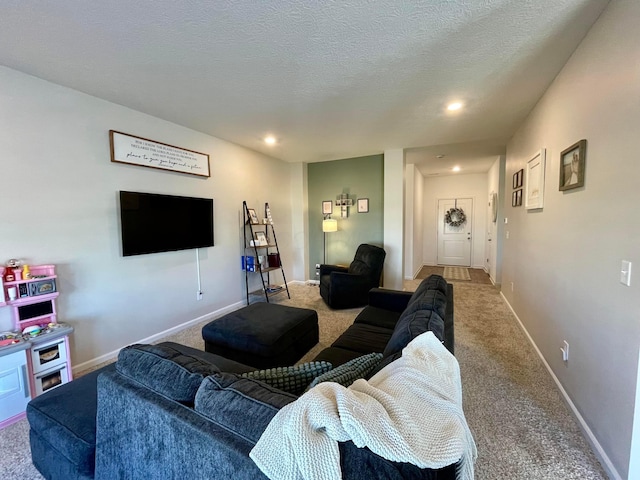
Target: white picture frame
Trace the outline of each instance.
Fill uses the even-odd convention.
[[[358,213],[368,213],[369,211],[369,199],[367,198],[361,198],[357,200],[357,209]]]
[[[526,171],[525,206],[526,210],[539,209],[543,208],[544,202],[545,169],[546,157],[546,149],[542,148],[527,162]]]

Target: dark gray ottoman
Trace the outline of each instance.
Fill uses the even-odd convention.
[[[267,368],[292,365],[308,352],[319,341],[319,333],[317,312],[313,310],[297,308],[268,303],[256,303],[228,314],[205,325],[202,330],[206,351],[258,368]]]

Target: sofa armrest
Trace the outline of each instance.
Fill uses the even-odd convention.
[[[102,373],[98,378],[98,397],[95,480],[110,480],[116,478],[171,478],[256,480],[268,480],[250,458],[249,453],[254,443],[218,425],[186,406],[165,397],[115,372]]]
[[[374,288],[369,291],[369,304],[370,306],[392,311],[400,313],[405,310],[411,297],[414,292],[410,292],[394,290],[378,288]]]
[[[348,272],[348,267],[341,266],[339,265],[335,265],[321,264],[320,267],[320,276],[327,275],[333,272],[337,272],[346,273]]]
[[[340,291],[341,288],[355,293],[364,290],[365,296],[370,288],[371,282],[367,277],[361,275],[351,274],[344,272],[333,271],[330,275],[331,279],[331,287],[332,291]]]

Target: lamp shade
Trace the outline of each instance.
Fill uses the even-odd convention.
[[[323,232],[334,232],[338,230],[337,225],[337,220],[333,219],[324,219],[322,225]]]

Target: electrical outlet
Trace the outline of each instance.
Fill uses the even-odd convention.
[[[511,292],[515,291],[514,290],[514,282],[510,282]]]
[[[509,239],[510,238],[510,234],[509,231],[506,231],[506,239]]]
[[[621,266],[621,274],[620,281],[623,285],[630,286],[631,274],[631,270],[632,262],[623,260]]]
[[[201,291],[197,291],[197,301],[199,301],[203,299],[203,292]]]
[[[562,354],[562,358],[564,362],[567,362],[569,358],[569,345],[567,341],[565,340],[564,342],[563,340],[564,346],[560,348]]]

